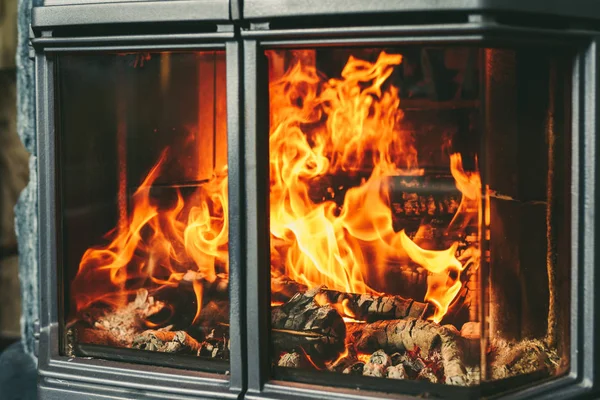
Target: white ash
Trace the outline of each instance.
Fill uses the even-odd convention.
[[[438,378],[430,367],[424,367],[419,373],[417,377],[417,380],[426,380],[432,383],[438,383]]]
[[[408,375],[403,365],[402,364],[398,364],[398,365],[388,367],[386,373],[387,377],[391,379],[408,379]]]
[[[466,366],[467,374],[467,386],[479,385],[480,381],[480,368],[477,364],[476,366]]]
[[[543,341],[537,339],[529,340],[530,339],[517,342],[511,342],[504,340],[495,340],[493,343],[493,351],[491,355],[491,378],[495,380],[526,374],[537,371],[543,371],[550,375],[555,374],[559,367],[560,363],[560,358],[555,350],[548,347]]]
[[[466,322],[462,327],[460,331],[460,335],[465,338],[472,339],[479,339],[481,330],[480,323],[478,322]]]
[[[297,368],[300,366],[301,362],[301,358],[299,353],[284,353],[280,358],[278,361],[278,366],[283,367],[290,367]]]
[[[385,377],[386,375],[386,366],[382,364],[378,364],[370,363],[371,362],[364,364],[363,375],[366,376],[381,377]]]
[[[378,364],[386,366],[384,367],[390,366],[392,365],[392,361],[390,357],[382,350],[378,350],[371,355],[369,361],[370,364]]]

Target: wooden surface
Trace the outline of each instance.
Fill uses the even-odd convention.
[[[28,163],[29,155],[18,137],[16,129],[16,74],[13,68],[0,70],[0,337],[19,337],[21,312],[20,291],[18,272],[17,241],[15,234],[14,217],[13,209],[20,193],[28,181]]]
[[[17,42],[17,0],[0,0],[0,69],[15,68],[16,64],[15,57]]]

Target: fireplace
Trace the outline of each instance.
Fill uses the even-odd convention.
[[[453,7],[409,2],[399,7],[388,2],[304,5],[255,0],[241,4],[217,1],[46,4],[33,10],[32,37],[36,63],[43,309],[40,321],[40,390],[45,398],[102,396],[192,398],[383,398],[427,395],[450,398],[572,396],[595,389],[594,242],[594,189],[597,50],[590,15],[598,15],[590,5],[546,10],[540,5],[465,4]]]

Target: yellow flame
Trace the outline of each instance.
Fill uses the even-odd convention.
[[[395,67],[403,61],[401,55],[382,52],[374,63],[350,57],[339,78],[325,80],[315,67],[298,62],[281,78],[270,85],[271,126],[269,143],[270,161],[270,218],[271,236],[278,246],[271,248],[273,268],[293,279],[310,287],[325,285],[330,289],[356,293],[378,293],[372,286],[384,287],[390,258],[410,260],[429,271],[426,299],[437,306],[433,320],[440,321],[461,287],[460,272],[465,268],[456,257],[457,243],[445,250],[423,250],[409,239],[404,232],[394,232],[389,196],[389,176],[422,175],[424,171],[418,167],[417,152],[410,134],[402,128],[402,114],[397,88],[386,83]],[[450,166],[458,188],[463,194],[463,202],[452,223],[462,230],[473,217],[473,205],[477,205],[479,191],[478,174],[464,172],[459,154],[452,154]],[[327,179],[340,175],[363,178],[359,184],[347,190],[340,205],[330,198],[336,192]],[[325,184],[330,197],[311,198],[311,188]],[[336,306],[344,318],[352,318],[342,303]]]

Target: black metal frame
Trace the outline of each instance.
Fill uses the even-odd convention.
[[[100,0],[87,5],[82,1],[65,2],[68,5],[38,7],[34,7],[32,11],[32,25],[37,28],[46,30],[52,28],[70,26],[84,26],[108,24],[141,23],[159,23],[163,24],[173,22],[214,22],[225,23],[230,20],[230,5],[229,0],[179,0],[166,2],[162,1],[130,1],[126,2],[104,1]]]
[[[570,370],[565,376],[510,394],[511,398],[591,397],[599,391],[600,373],[600,318],[594,314],[600,307],[595,249],[598,243],[595,232],[597,149],[596,138],[600,88],[600,33],[588,21],[600,18],[594,1],[548,2],[544,0],[409,0],[405,1],[371,0],[289,1],[277,0],[226,0],[120,1],[110,0],[69,0],[67,6],[48,0],[48,6],[33,8],[33,41],[36,63],[36,107],[39,165],[40,276],[41,300],[39,362],[41,396],[48,399],[135,398],[229,398],[270,399],[310,398],[357,399],[398,398],[400,394],[381,385],[379,392],[369,385],[361,392],[335,386],[335,377],[329,381],[332,385],[273,380],[270,369],[269,310],[268,130],[267,77],[262,52],[265,48],[342,45],[378,45],[432,43],[483,45],[562,44],[576,47],[577,55],[572,77],[571,219],[572,269],[571,285]],[[226,49],[227,73],[228,146],[230,213],[230,334],[232,339],[230,377],[166,367],[137,365],[133,363],[80,358],[70,359],[60,355],[58,344],[57,228],[53,61],[52,54],[68,51],[147,50],[199,49]],[[506,15],[526,17],[535,28],[501,21]],[[428,13],[419,23],[403,24],[402,13],[421,16]],[[548,26],[538,23],[532,13],[556,18]],[[425,389],[450,396],[446,386],[428,385]],[[76,33],[92,26],[94,30],[82,36]],[[559,20],[566,25],[561,30],[553,23]],[[444,23],[436,17],[452,14]],[[369,16],[362,21],[344,17]],[[177,28],[182,21],[188,25],[184,30]],[[315,17],[298,21],[293,17]],[[231,22],[243,28],[240,33]],[[330,19],[342,15],[341,20]]]
[[[96,38],[91,41],[87,38],[55,38],[45,34],[32,40],[36,53],[36,106],[39,164],[40,278],[41,301],[39,359],[39,383],[41,396],[48,399],[59,398],[87,399],[105,396],[136,398],[171,398],[175,399],[204,398],[238,398],[245,387],[245,368],[243,316],[240,299],[242,293],[243,271],[240,265],[241,253],[240,204],[241,196],[239,159],[239,117],[240,113],[239,78],[239,48],[231,28],[227,33],[222,29],[218,33],[201,34],[153,36],[122,37],[118,40]],[[97,359],[71,358],[61,355],[60,346],[59,307],[63,284],[59,281],[58,248],[60,229],[57,206],[57,175],[55,112],[54,55],[63,52],[95,52],[121,50],[174,50],[225,49],[226,57],[229,186],[230,288],[230,355],[229,374],[206,373],[163,366],[136,364],[130,361],[112,361]],[[175,356],[170,362],[177,362]]]
[[[598,15],[598,6],[591,0],[560,1],[530,0],[526,1],[512,0],[408,0],[400,1],[378,0],[365,1],[357,0],[331,0],[327,1],[311,0],[301,1],[261,0],[243,0],[243,17],[252,20],[270,20],[283,17],[311,16],[365,14],[412,13],[422,12],[437,13],[459,12],[465,15],[476,12],[531,13],[541,15],[551,15],[563,17],[572,17],[588,19]]]
[[[288,374],[295,382],[276,380],[271,371],[269,331],[270,295],[267,284],[270,278],[269,245],[268,192],[264,188],[268,181],[268,118],[266,111],[268,81],[265,77],[266,66],[262,54],[266,49],[335,46],[382,46],[416,44],[465,44],[486,47],[501,47],[526,45],[569,46],[577,52],[573,72],[572,111],[571,223],[572,278],[571,291],[570,369],[567,375],[515,391],[516,386],[507,386],[501,391],[513,398],[564,398],[597,394],[599,374],[596,366],[600,341],[597,318],[594,313],[600,298],[594,294],[595,256],[595,185],[596,119],[598,115],[599,36],[597,32],[576,29],[560,30],[507,26],[497,22],[492,16],[476,14],[467,16],[465,24],[404,26],[291,29],[269,29],[270,24],[256,24],[241,32],[244,43],[244,117],[245,137],[244,142],[246,198],[246,257],[247,279],[246,297],[248,377],[247,399],[276,399],[299,398],[355,399],[388,398],[425,392],[443,397],[460,398],[493,396],[495,384],[484,384],[477,390],[428,384],[417,388],[414,382],[383,382],[379,380],[357,383],[351,388],[342,388],[342,380],[332,375],[320,380],[301,378],[301,374]],[[322,8],[333,2],[324,2]]]

